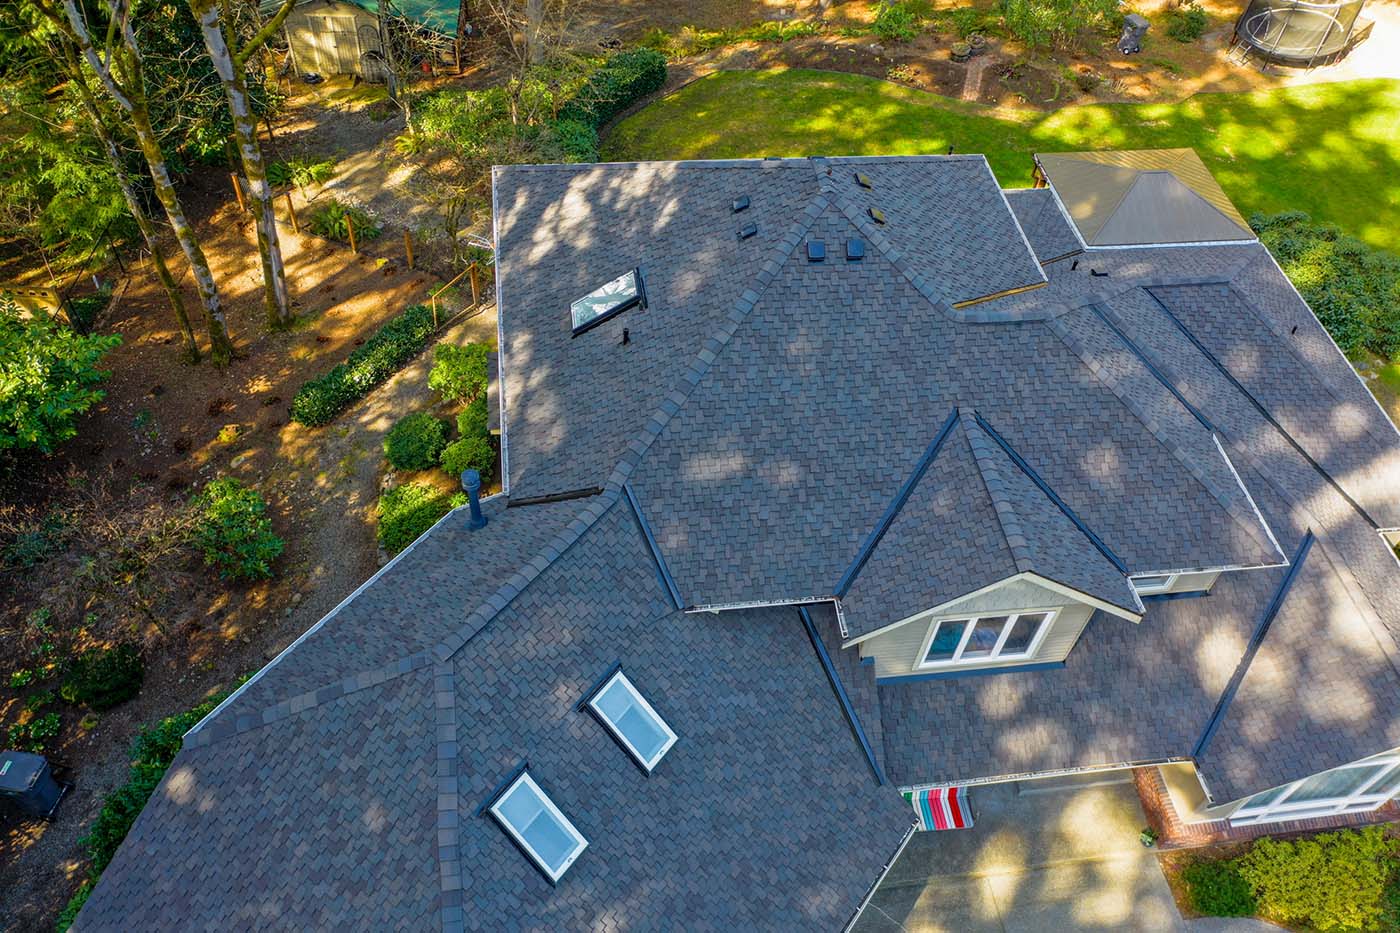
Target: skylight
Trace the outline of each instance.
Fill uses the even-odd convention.
[[[522,772],[490,807],[490,811],[517,844],[552,883],[557,882],[587,846],[587,842],[572,823],[562,814],[526,770]]]
[[[634,306],[646,307],[645,289],[640,269],[633,269],[571,304],[572,329],[575,336]]]
[[[865,255],[865,249],[863,240],[853,238],[846,241],[846,257],[847,261],[862,261]]]
[[[826,253],[824,242],[820,240],[810,240],[807,244],[807,256],[809,262],[824,262]]]
[[[650,773],[677,740],[677,736],[648,702],[643,698],[623,672],[619,668],[588,701],[589,707],[644,770]]]

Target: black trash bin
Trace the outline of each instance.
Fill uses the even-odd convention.
[[[54,778],[48,762],[43,756],[19,751],[0,751],[0,800],[8,800],[29,815],[46,819],[51,817],[67,787],[57,782]]]
[[[1140,15],[1135,13],[1125,16],[1123,29],[1117,44],[1117,49],[1122,55],[1141,53],[1141,43],[1150,26],[1149,21]]]

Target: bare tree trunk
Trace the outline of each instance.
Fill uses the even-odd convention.
[[[545,49],[542,35],[544,24],[544,0],[525,0],[526,33],[525,38],[528,64],[537,65],[543,62]]]
[[[159,279],[167,295],[181,331],[186,354],[192,363],[200,362],[201,354],[180,291],[164,259],[153,224],[137,196],[133,182],[127,171],[120,152],[76,63],[70,60],[66,62],[70,79],[77,88],[84,108],[105,150],[124,198],[150,253]]]
[[[190,265],[201,300],[210,341],[210,355],[217,365],[227,365],[235,352],[227,327],[219,293],[206,257],[181,205],[156,135],[150,123],[148,110],[143,96],[133,100],[134,108],[129,112],[138,142],[146,158],[157,196],[161,202],[181,249]]]
[[[190,0],[190,9],[199,23],[206,47],[223,86],[233,120],[235,140],[257,219],[257,238],[264,285],[264,306],[269,326],[275,329],[286,327],[292,318],[271,190],[267,182],[263,157],[257,136],[256,117],[253,113],[247,90],[244,69],[246,54],[257,49],[246,49],[237,56],[229,48],[222,25],[220,6],[208,0]]]
[[[111,17],[104,55],[93,44],[84,15],[76,0],[63,0],[63,13],[59,14],[45,2],[36,3],[40,10],[73,40],[109,95],[129,118],[153,180],[156,192],[178,241],[190,265],[201,300],[210,341],[210,357],[219,365],[225,364],[233,357],[233,345],[227,329],[219,293],[207,260],[179,201],[155,132],[151,124],[140,54],[129,20],[130,8],[123,0],[108,0],[107,5]],[[113,68],[120,68],[123,76],[119,79]]]

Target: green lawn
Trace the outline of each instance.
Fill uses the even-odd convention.
[[[996,112],[877,79],[835,72],[786,70],[761,72],[721,72],[695,82],[622,122],[605,140],[604,153],[608,160],[689,159],[812,155],[944,153],[951,144],[958,152],[984,152],[1003,186],[1016,187],[1030,184],[1031,152],[1107,148],[1194,147],[1246,217],[1252,211],[1302,210],[1336,224],[1374,245],[1400,252],[1400,82],[1388,80],[1344,82],[1245,94],[1203,94],[1178,104],[1091,105],[1067,107],[1048,114]]]

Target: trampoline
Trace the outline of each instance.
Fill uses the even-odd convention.
[[[1365,0],[1339,0],[1335,2],[1306,2],[1302,0],[1251,0],[1236,23],[1232,46],[1242,45],[1246,51],[1256,52],[1267,61],[1288,65],[1311,67],[1334,62],[1345,54],[1353,44],[1363,38],[1369,22],[1359,17]]]

